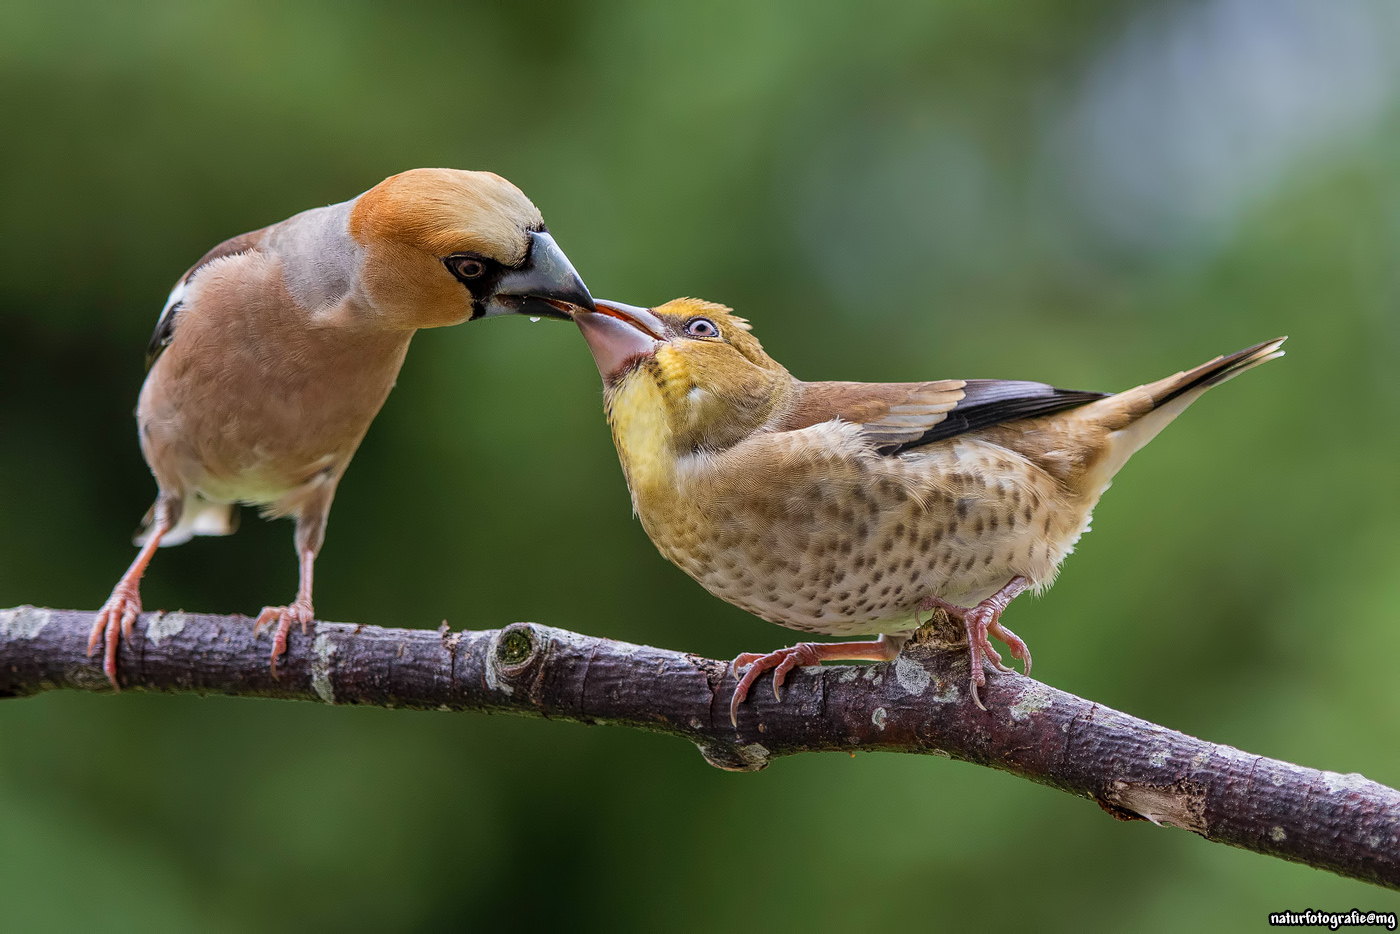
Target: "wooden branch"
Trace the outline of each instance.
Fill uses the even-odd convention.
[[[487,631],[411,630],[319,622],[309,637],[295,636],[274,680],[268,666],[269,639],[255,640],[249,618],[178,613],[145,613],[119,653],[121,681],[128,689],[262,697],[423,709],[488,711],[629,726],[688,739],[716,767],[738,771],[762,770],[774,757],[812,751],[882,751],[937,754],[997,768],[1091,799],[1119,820],[1144,819],[1189,830],[1206,838],[1400,889],[1400,792],[1358,775],[1318,771],[1199,740],[1088,701],[1016,674],[989,673],[982,712],[967,697],[968,657],[944,616],[923,629],[894,662],[861,667],[835,666],[794,670],[777,702],[766,674],[741,708],[738,730],[730,725],[728,708],[735,682],[726,662],[592,637],[527,622]],[[0,697],[18,697],[56,689],[111,690],[96,661],[84,655],[93,613],[24,607],[0,611]]]

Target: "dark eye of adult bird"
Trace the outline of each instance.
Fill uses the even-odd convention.
[[[699,338],[713,338],[719,336],[719,330],[716,324],[708,318],[698,317],[690,320],[686,325],[686,332],[688,336]]]
[[[447,262],[450,269],[456,277],[462,280],[470,280],[479,278],[487,272],[487,265],[482,259],[472,256],[458,256],[448,257]]]
[[[312,596],[314,568],[338,482],[393,386],[415,330],[510,314],[567,317],[571,307],[593,308],[594,302],[564,253],[546,231],[539,211],[517,187],[492,173],[428,168],[400,173],[346,202],[305,211],[278,223],[228,240],[205,255],[178,281],[165,305],[147,351],[148,374],[136,409],[141,448],[160,490],[138,541],[142,548],[94,620],[87,652],[104,642],[103,670],[116,689],[118,642],[131,631],[142,609],[139,583],[156,549],[200,535],[227,535],[235,531],[237,503],[259,506],[264,517],[293,516],[300,580],[296,598],[288,605],[264,607],[252,628],[273,627],[272,675],[294,625],[305,631],[314,619]]]

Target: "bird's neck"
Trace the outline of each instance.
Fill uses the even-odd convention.
[[[348,218],[353,201],[304,211],[270,228],[265,239],[265,248],[281,259],[283,276],[287,290],[298,305],[313,315],[338,307],[349,297],[361,276],[366,252],[348,233]]]
[[[762,429],[784,406],[793,386],[788,374],[765,374],[765,383],[746,386],[747,392],[734,392],[722,397],[709,390],[694,388],[678,392],[674,384],[661,385],[654,377],[654,367],[643,365],[606,390],[607,416],[638,514],[649,499],[670,497],[692,472],[691,468],[709,462],[710,456],[725,450]]]
[[[655,382],[648,378],[629,378],[612,387],[608,395],[607,415],[626,478],[634,499],[659,489],[673,479],[677,456],[673,444],[674,437],[667,415],[663,394]]]

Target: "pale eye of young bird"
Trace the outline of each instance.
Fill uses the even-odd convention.
[[[714,338],[719,336],[719,330],[716,324],[708,318],[696,317],[687,322],[685,326],[685,331],[688,336],[699,338]]]
[[[488,270],[484,261],[476,257],[468,255],[455,255],[447,257],[446,263],[450,271],[460,280],[466,281],[480,278]]]

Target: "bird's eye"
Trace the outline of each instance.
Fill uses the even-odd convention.
[[[461,280],[470,280],[477,279],[486,273],[487,267],[484,261],[474,256],[459,255],[447,257],[446,263],[454,275]]]
[[[699,317],[689,320],[685,326],[685,331],[688,336],[699,338],[713,338],[719,336],[719,330],[716,324],[708,318]]]

